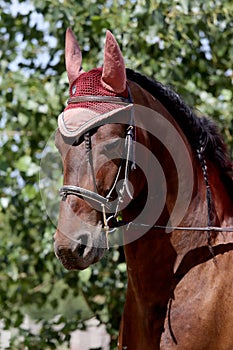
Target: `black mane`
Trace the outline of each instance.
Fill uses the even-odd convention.
[[[198,117],[190,107],[186,105],[179,95],[166,86],[157,81],[151,79],[133,71],[134,70],[128,69],[126,71],[128,79],[138,84],[162,103],[162,104],[176,120],[192,146],[196,150],[200,147],[200,143],[204,146],[206,159],[207,158],[212,161],[219,168],[222,179],[230,192],[232,199],[233,197],[233,164],[228,153],[226,145],[215,123],[206,117]]]

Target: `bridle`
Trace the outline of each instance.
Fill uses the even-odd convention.
[[[127,193],[132,200],[132,196],[128,184],[128,177],[129,171],[135,167],[135,161],[131,162],[133,147],[133,133],[134,125],[133,104],[130,92],[128,100],[122,97],[108,96],[81,96],[68,98],[68,104],[86,102],[93,102],[110,103],[116,105],[130,106],[129,126],[127,128],[124,147],[119,168],[112,186],[108,193],[105,197],[97,193],[97,188],[95,178],[92,155],[91,135],[90,132],[85,132],[84,137],[85,146],[89,159],[95,191],[91,191],[81,187],[68,185],[62,186],[59,191],[60,197],[65,201],[68,195],[74,195],[80,198],[89,200],[98,204],[101,208],[103,220],[103,229],[108,233],[110,232],[109,221],[114,220],[115,225],[114,230],[121,225],[116,219],[118,215],[120,204],[123,203],[125,193]],[[113,192],[116,188],[119,178],[124,169],[124,179],[116,202],[111,201]],[[107,215],[107,212],[112,213],[112,215]]]
[[[127,99],[121,97],[107,96],[80,96],[68,98],[68,104],[74,104],[84,102],[93,102],[108,103],[127,106],[130,106],[130,117],[126,134],[124,147],[120,165],[113,184],[109,192],[105,197],[97,193],[91,148],[91,136],[90,132],[84,132],[84,141],[89,158],[89,162],[91,167],[95,191],[91,191],[81,187],[68,185],[65,185],[60,188],[59,193],[63,200],[65,201],[68,195],[74,195],[82,199],[86,199],[96,203],[101,207],[103,218],[103,228],[107,233],[115,231],[118,227],[127,225],[126,226],[127,231],[131,227],[136,229],[141,228],[175,231],[196,231],[207,232],[208,241],[208,245],[211,252],[214,255],[211,243],[211,232],[233,232],[233,227],[219,227],[214,225],[214,217],[213,213],[214,209],[211,190],[208,178],[208,170],[204,154],[204,145],[201,139],[199,141],[199,146],[197,149],[197,154],[201,167],[205,184],[206,190],[207,216],[207,226],[203,227],[191,227],[151,225],[140,223],[117,221],[117,218],[120,205],[124,200],[124,196],[126,191],[132,200],[132,197],[128,185],[128,177],[130,170],[135,168],[134,154],[134,107],[132,98],[129,92],[129,98]],[[115,189],[121,174],[124,169],[124,177],[117,201],[111,202],[112,194]],[[109,222],[112,218],[114,222],[114,227],[110,229]],[[108,216],[107,212],[113,214]]]

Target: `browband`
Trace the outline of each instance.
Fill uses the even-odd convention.
[[[132,100],[121,97],[111,96],[105,96],[97,95],[99,96],[89,95],[84,95],[86,96],[82,96],[70,97],[67,102],[68,104],[68,105],[73,103],[90,102],[99,102],[117,104],[127,104],[132,102],[130,101]]]

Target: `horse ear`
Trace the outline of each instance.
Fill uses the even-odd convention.
[[[82,62],[82,54],[80,48],[73,32],[69,27],[66,32],[65,49],[65,57],[66,69],[70,86],[78,76],[80,73],[81,66]]]
[[[116,40],[110,31],[107,31],[106,35],[106,39],[104,53],[104,60],[102,76],[102,84],[108,89],[117,93],[120,93],[126,90],[126,74],[124,61],[122,53]]]

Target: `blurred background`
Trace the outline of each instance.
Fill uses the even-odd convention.
[[[64,107],[68,96],[68,84],[64,62],[64,37],[67,26],[72,28],[83,51],[83,68],[87,70],[102,65],[103,49],[106,29],[111,30],[120,44],[127,67],[131,68],[170,86],[180,94],[187,103],[197,109],[198,113],[208,115],[216,121],[233,155],[233,2],[229,0],[118,0],[78,0],[49,0],[13,1],[0,0],[0,211],[0,349],[32,349],[37,350],[58,349],[87,350],[79,344],[80,339],[88,340],[83,330],[94,325],[104,341],[89,342],[86,346],[93,350],[116,349],[118,329],[123,308],[126,285],[126,268],[121,247],[111,249],[102,261],[82,272],[66,271],[54,255],[52,242],[55,226],[47,215],[39,183],[39,176],[44,149],[57,127],[57,117]],[[70,341],[71,332],[80,329],[78,341]]]

